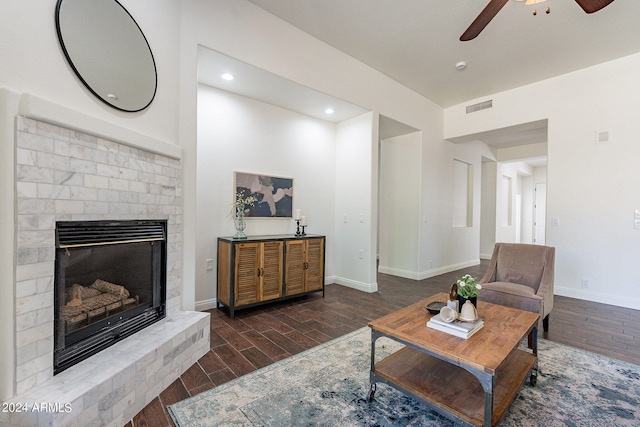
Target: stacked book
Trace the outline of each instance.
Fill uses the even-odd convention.
[[[483,327],[484,323],[482,319],[471,322],[456,320],[452,322],[446,322],[441,318],[440,314],[436,314],[427,322],[426,326],[433,329],[448,333],[452,335],[466,339],[474,334]]]

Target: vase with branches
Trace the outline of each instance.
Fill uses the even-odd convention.
[[[236,232],[233,239],[246,239],[247,237],[244,231],[246,227],[245,216],[245,210],[247,206],[252,206],[257,200],[253,195],[246,196],[241,193],[236,193],[236,198],[234,206],[235,208],[233,213],[232,211]]]

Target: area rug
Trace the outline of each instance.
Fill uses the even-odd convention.
[[[374,400],[370,403],[365,400],[369,387],[370,351],[370,332],[367,327],[354,332],[281,361],[170,406],[169,411],[177,427],[246,426],[266,426],[270,427],[301,426],[454,426],[453,422],[435,413],[419,402],[384,384],[378,384]],[[500,427],[533,426],[608,426],[640,426],[640,367],[544,340],[539,340],[539,375],[535,388],[526,382],[501,423]],[[376,344],[376,361],[398,350],[402,345],[382,337]]]

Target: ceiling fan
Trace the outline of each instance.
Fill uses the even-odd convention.
[[[478,36],[489,23],[506,4],[510,0],[491,0],[463,34],[460,38],[461,41],[468,41],[473,39]],[[589,14],[598,11],[613,2],[615,0],[575,0],[584,11]]]

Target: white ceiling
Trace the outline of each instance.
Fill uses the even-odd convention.
[[[459,41],[459,37],[487,4],[489,0],[248,0],[315,37],[365,63],[430,99],[442,107],[447,107],[570,72],[593,65],[640,52],[640,0],[618,0],[594,14],[586,14],[574,0],[551,0],[537,5],[537,17],[532,14],[535,5],[527,6],[522,2],[510,0],[477,38],[466,42]],[[467,62],[467,69],[459,73],[454,66],[460,61]],[[544,14],[546,5],[550,6],[551,14]]]
[[[337,123],[359,115],[369,111],[361,107],[301,85],[269,72],[199,45],[198,50],[198,82],[204,84],[255,99],[316,118]],[[236,78],[232,81],[226,81],[220,77],[225,73],[230,73]],[[328,114],[324,111],[328,108],[334,109],[334,113]]]
[[[640,0],[617,0],[595,14],[587,14],[572,0],[551,0],[537,5],[538,15],[532,16],[533,7],[514,0],[510,0],[477,38],[466,42],[459,41],[459,37],[485,6],[489,0],[248,0],[270,13],[372,67],[430,99],[444,108],[632,54],[640,52],[640,32],[637,28],[640,11]],[[250,65],[205,48],[199,48],[199,82],[328,121],[338,122],[363,113],[365,109],[297,84]],[[546,142],[546,122],[470,136],[466,140],[477,139],[497,148],[541,142]],[[381,135],[386,125],[388,134],[407,131],[402,124],[382,118]],[[233,83],[220,81],[219,74],[231,70],[238,78]],[[327,106],[333,106],[337,113],[329,117],[323,112]],[[461,61],[468,63],[465,71],[457,71],[454,66]],[[548,4],[552,9],[548,15],[543,12]]]

